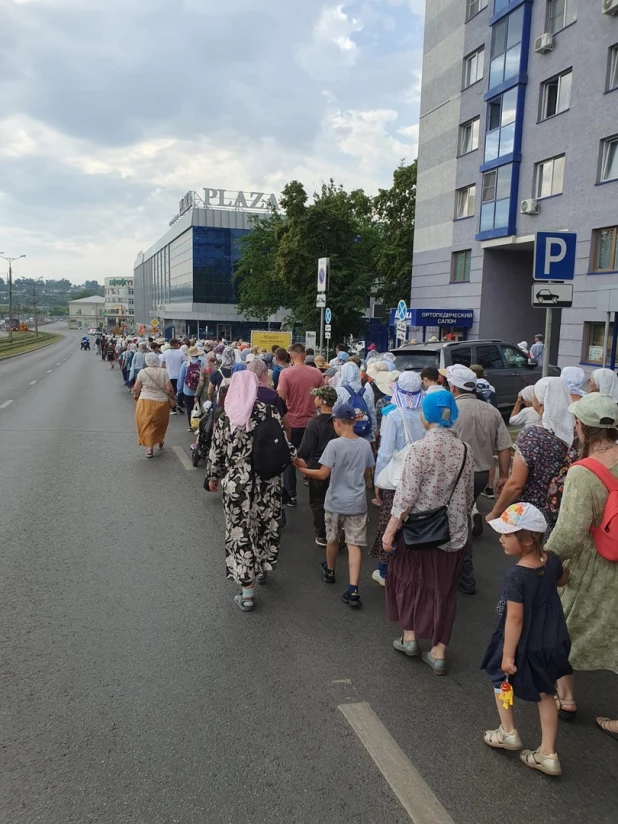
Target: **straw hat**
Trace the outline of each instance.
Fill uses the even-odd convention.
[[[394,371],[378,372],[374,380],[380,391],[387,395],[391,396],[390,385],[397,381],[401,373],[395,369]]]

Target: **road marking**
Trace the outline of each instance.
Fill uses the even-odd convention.
[[[49,374],[54,370],[49,369],[51,370],[47,370],[47,374]]]
[[[173,451],[174,451],[185,469],[185,470],[190,471],[194,471],[198,468],[193,467],[190,459],[183,448],[179,446],[172,446]]]
[[[56,364],[56,366],[60,366],[62,364],[60,362]]]
[[[0,409],[4,409],[8,407],[9,405],[13,403],[13,400],[8,400],[1,404],[0,405]]]
[[[37,382],[37,380],[34,380],[30,382],[30,386],[32,386],[36,384]]]
[[[414,824],[454,824],[453,820],[385,727],[367,702],[343,704],[338,707],[371,756],[378,768],[409,815]]]

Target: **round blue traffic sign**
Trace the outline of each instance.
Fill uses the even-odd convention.
[[[325,312],[325,321],[328,325],[329,324],[331,323],[332,315],[330,308],[327,308]]]
[[[400,321],[406,320],[407,316],[407,307],[406,303],[403,299],[399,301],[397,308],[396,315],[397,320],[402,320]]]

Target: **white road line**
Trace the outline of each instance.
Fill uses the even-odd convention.
[[[414,824],[454,824],[453,820],[385,727],[367,702],[343,704],[338,707],[371,756],[380,771],[409,815]]]
[[[49,374],[54,370],[49,369],[51,370],[47,370],[47,374]]]
[[[62,364],[60,362],[56,364],[56,366],[60,366]]]
[[[1,404],[0,405],[0,409],[4,409],[8,407],[9,405],[13,403],[13,400],[8,400]]]
[[[174,451],[185,469],[188,471],[194,471],[198,468],[192,466],[191,461],[183,448],[179,446],[172,446],[173,451]]]
[[[36,384],[37,382],[37,380],[34,380],[30,382],[30,386],[32,386]]]

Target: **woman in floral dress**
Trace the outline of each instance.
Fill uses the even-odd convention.
[[[225,541],[227,576],[242,587],[242,592],[235,596],[235,602],[242,611],[251,611],[254,607],[254,581],[265,582],[268,571],[275,570],[279,554],[282,498],[282,480],[281,475],[266,481],[252,471],[252,431],[267,415],[267,405],[257,400],[258,380],[256,374],[247,370],[234,374],[225,398],[224,411],[216,421],[207,470],[210,491],[217,492],[220,481],[226,525],[226,537]],[[270,407],[271,415],[281,423],[280,415],[276,408]],[[294,447],[288,442],[291,461],[296,455]]]

